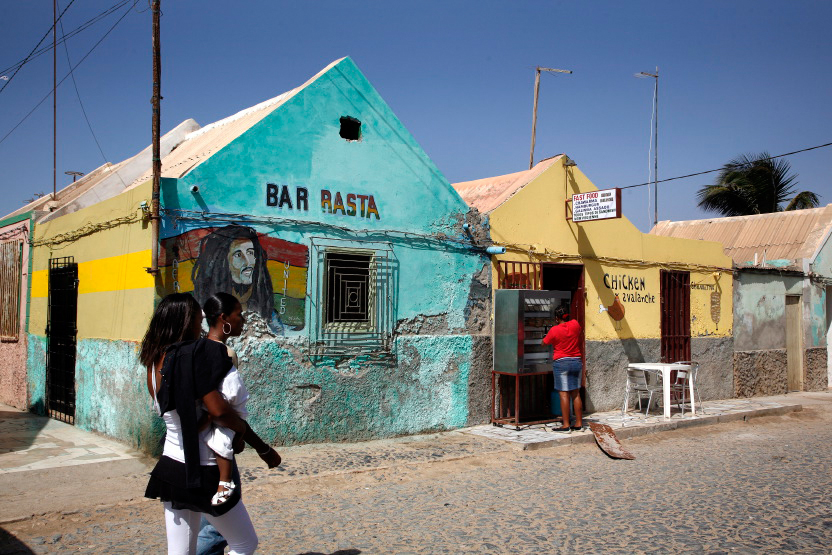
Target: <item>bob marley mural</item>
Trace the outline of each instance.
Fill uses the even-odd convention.
[[[231,293],[239,299],[245,312],[258,314],[274,333],[281,334],[287,330],[299,330],[304,329],[306,285],[308,265],[308,250],[306,246],[261,234],[249,226],[230,225],[217,228],[200,228],[163,240],[160,256],[165,292],[191,292],[201,305],[213,293],[221,291]]]

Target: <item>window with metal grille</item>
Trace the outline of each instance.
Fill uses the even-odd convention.
[[[315,292],[309,329],[310,355],[313,359],[334,360],[356,357],[383,362],[393,361],[393,323],[395,319],[394,285],[398,274],[398,265],[391,243],[315,237],[311,239],[310,264],[311,281]]]
[[[0,244],[0,303],[2,307],[0,311],[0,340],[7,342],[19,341],[19,333],[20,321],[19,317],[20,309],[20,297],[22,262],[22,241],[10,241]]]
[[[325,253],[326,295],[325,301],[326,311],[325,323],[329,326],[341,326],[346,328],[367,329],[371,324],[371,312],[373,291],[371,276],[371,265],[373,257],[371,253],[354,253],[338,251]]]

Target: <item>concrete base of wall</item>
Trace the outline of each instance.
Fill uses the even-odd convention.
[[[490,335],[473,335],[473,345],[470,372],[468,383],[468,420],[467,427],[490,422],[491,418],[491,373],[493,366],[493,352],[492,339]]]
[[[734,353],[734,391],[736,397],[746,397],[770,395],[778,395],[787,393],[787,360],[785,348],[774,350],[746,351],[738,351]]]
[[[652,362],[659,361],[661,357],[661,345],[659,339],[628,340],[603,342],[595,341],[586,342],[587,385],[586,408],[588,412],[613,410],[622,406],[625,382],[626,366],[632,362]],[[722,337],[692,337],[691,347],[692,359],[700,363],[700,369],[698,379],[698,392],[703,400],[732,398],[734,389],[733,384],[734,380],[732,359],[733,349],[733,339]]]
[[[737,351],[734,355],[734,380],[735,396],[740,397],[746,397],[784,394],[788,392],[788,369],[787,354],[785,349],[774,349],[755,351]],[[824,391],[828,388],[827,373],[827,353],[825,347],[806,349],[804,353],[804,391]]]

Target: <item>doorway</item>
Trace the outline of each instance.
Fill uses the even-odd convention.
[[[786,329],[787,373],[787,383],[788,391],[802,391],[804,382],[803,367],[803,344],[801,295],[786,295],[785,305]]]
[[[690,294],[690,272],[661,270],[660,278],[661,328],[661,361],[670,363],[674,362],[691,360]]]
[[[75,375],[77,323],[78,268],[72,256],[49,259],[48,290],[48,316],[46,333],[47,339],[46,406],[48,416],[74,425],[75,411]]]

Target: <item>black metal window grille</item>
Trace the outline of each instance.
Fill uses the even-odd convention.
[[[0,305],[0,339],[4,342],[15,342],[19,340],[20,315],[20,296],[22,265],[22,240],[15,240],[0,244]]]
[[[310,271],[315,290],[312,306],[314,325],[310,325],[310,354],[311,358],[339,360],[356,357],[385,362],[393,362],[393,326],[395,305],[394,288],[398,266],[390,244],[378,242],[366,243],[345,240],[312,238]]]
[[[325,305],[326,309],[326,322],[327,326],[348,324],[355,329],[368,328],[371,324],[371,304],[374,291],[371,276],[373,255],[335,251],[325,253],[326,293]]]
[[[47,413],[51,417],[74,425],[75,411],[75,373],[77,326],[78,267],[72,256],[49,259],[48,296],[47,347],[46,400]]]

